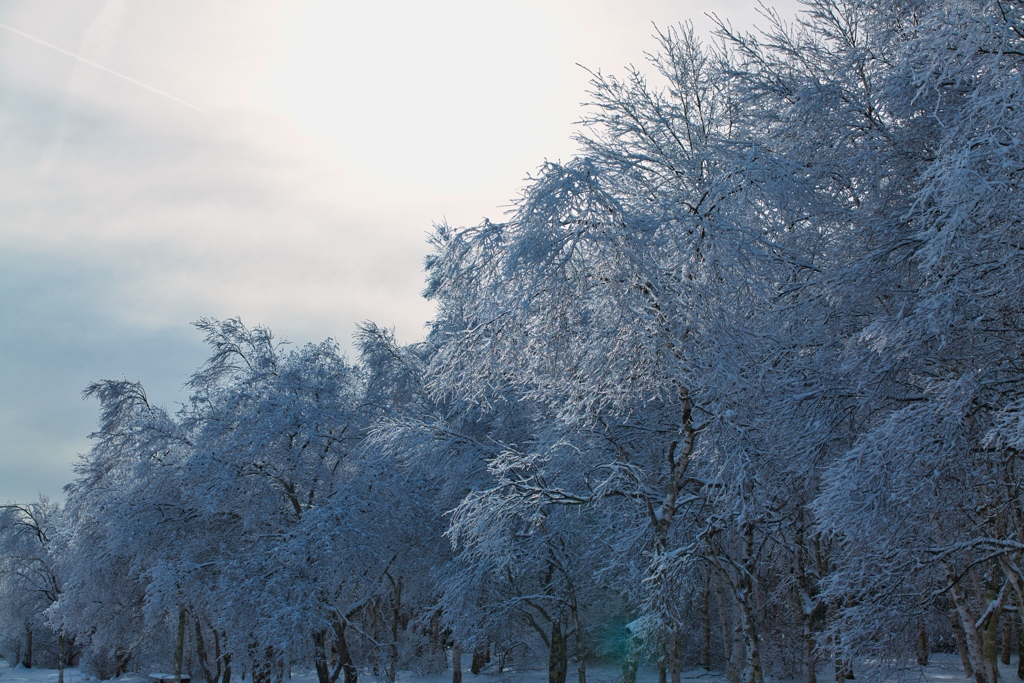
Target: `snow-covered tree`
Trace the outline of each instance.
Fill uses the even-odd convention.
[[[358,364],[346,361],[332,341],[290,350],[237,320],[199,322],[213,355],[191,380],[191,402],[175,417],[151,405],[137,383],[97,382],[86,393],[101,400],[101,425],[72,485],[57,548],[61,593],[48,613],[52,625],[81,635],[88,655],[121,671],[133,657],[160,658],[138,634],[160,630],[162,640],[194,648],[206,679],[229,683],[231,661],[268,682],[292,662],[313,662],[322,683],[353,682],[360,662],[396,678],[398,668],[451,647],[458,679],[463,646],[483,654],[521,641],[544,645],[552,683],[563,683],[571,654],[585,683],[587,656],[616,652],[631,683],[644,656],[675,680],[685,661],[724,668],[731,683],[762,683],[767,672],[816,680],[819,663],[831,657],[839,680],[859,656],[878,664],[926,660],[935,637],[954,642],[976,683],[994,683],[997,652],[1024,610],[1024,514],[1019,495],[1024,434],[1021,201],[1024,8],[1012,0],[808,0],[795,24],[765,10],[766,30],[747,35],[722,22],[710,47],[686,25],[660,32],[649,75],[634,68],[621,78],[595,71],[577,159],[543,165],[504,222],[434,230],[426,294],[438,307],[427,339],[403,347],[387,329],[366,323],[357,334]]]
[[[854,446],[826,475],[827,490],[817,505],[833,531],[843,538],[846,555],[834,586],[856,594],[859,605],[851,611],[866,639],[894,629],[877,615],[906,622],[941,595],[951,603],[967,655],[968,672],[979,681],[994,681],[1000,615],[1011,599],[1021,606],[1020,551],[1019,454],[1021,370],[1016,358],[1023,343],[1019,312],[1024,286],[1021,268],[1022,218],[1018,184],[1021,165],[1019,57],[1024,16],[1019,3],[973,2],[907,6],[896,3],[869,17],[880,38],[898,42],[899,48],[877,88],[898,133],[905,165],[914,172],[902,191],[908,196],[889,216],[892,235],[875,228],[879,244],[903,259],[907,285],[868,318],[853,352],[859,381],[874,408]],[[909,595],[918,605],[894,604],[896,598]],[[886,529],[884,548],[871,534]]]
[[[59,531],[62,511],[60,506],[43,497],[38,502],[27,504],[11,504],[0,506],[0,608],[4,657],[11,662],[20,662],[28,669],[38,662],[62,666],[72,655],[70,644],[66,646],[63,635],[50,629],[45,618],[45,612],[60,596],[62,584],[57,563],[57,548],[55,536]]]
[[[99,399],[101,412],[99,429],[91,435],[95,444],[76,466],[78,478],[67,487],[66,528],[60,536],[59,564],[64,582],[63,593],[50,611],[50,621],[79,638],[86,668],[103,677],[116,676],[141,663],[137,659],[166,663],[161,642],[174,641],[164,620],[147,618],[146,611],[150,573],[162,564],[180,562],[182,545],[187,537],[187,511],[181,502],[180,467],[189,446],[176,421],[163,409],[151,404],[141,384],[125,380],[108,380],[89,385],[84,396]]]

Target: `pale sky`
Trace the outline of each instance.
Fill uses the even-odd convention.
[[[174,410],[186,396],[182,386],[207,353],[190,322],[204,316],[240,316],[247,325],[266,324],[280,337],[299,343],[333,337],[347,348],[356,323],[367,319],[396,329],[400,341],[420,339],[432,307],[420,297],[426,234],[434,221],[467,226],[487,217],[497,220],[543,160],[568,160],[574,155],[573,124],[582,114],[589,76],[578,64],[619,75],[629,63],[645,68],[644,52],[656,49],[653,24],[664,27],[689,19],[704,33],[712,24],[703,14],[714,11],[740,28],[764,25],[754,0],[416,0],[361,2],[340,0],[0,0],[0,500],[29,501],[41,493],[58,499],[97,419],[97,404],[81,400],[81,390],[91,381],[122,376],[145,383],[151,401]],[[787,19],[796,13],[797,0],[770,3]]]

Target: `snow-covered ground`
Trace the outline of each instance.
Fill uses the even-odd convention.
[[[959,658],[952,654],[934,654],[927,668],[912,667],[903,670],[898,677],[907,682],[942,683],[963,683],[965,679]],[[495,672],[475,675],[464,672],[464,683],[547,683],[547,670],[538,670]],[[12,668],[0,659],[0,683],[57,683],[58,671],[51,669],[26,669],[20,665]],[[588,669],[588,683],[617,683],[619,675],[618,667],[591,665]],[[399,683],[451,683],[451,672],[447,671],[432,675],[415,675],[410,672],[400,672]],[[683,674],[684,679],[712,683],[724,683],[724,673],[697,669]],[[87,683],[95,680],[75,668],[65,669],[65,683]],[[315,672],[295,670],[287,683],[317,683]],[[999,666],[1003,681],[1011,683],[1016,681],[1016,657],[1010,666]],[[639,672],[638,683],[656,683],[657,671],[645,668]],[[129,674],[118,679],[119,683],[146,683],[146,677],[136,674]],[[384,678],[365,674],[360,674],[361,683],[386,683]],[[820,683],[832,683],[831,671],[822,670],[819,674]],[[576,672],[571,668],[566,683],[576,683]],[[236,683],[242,683],[241,678],[235,677]]]
[[[8,662],[0,660],[0,679],[5,683],[55,683],[58,679],[58,671],[54,669],[41,669],[37,668],[27,669],[20,664],[12,668]],[[67,668],[65,672],[65,683],[82,683],[89,679],[76,668]]]
[[[543,669],[536,670],[493,672],[474,675],[466,670],[463,675],[464,683],[547,683],[547,671]],[[57,670],[36,668],[27,669],[20,665],[12,668],[0,659],[0,683],[57,683]],[[430,675],[417,675],[407,671],[399,671],[399,683],[451,683],[451,670]],[[617,667],[592,665],[588,670],[588,683],[617,683],[619,679]],[[316,672],[295,669],[285,683],[317,683]],[[65,683],[86,683],[96,680],[75,668],[65,669]],[[642,669],[638,676],[638,683],[656,683],[657,671]],[[128,674],[118,679],[118,683],[146,683],[146,677],[136,674]],[[360,673],[360,683],[386,683],[386,678]],[[704,680],[714,681],[721,678],[714,673],[708,674],[700,669],[692,675],[704,675]],[[576,671],[571,667],[566,683],[576,683]],[[232,678],[235,683],[244,683],[238,674]]]

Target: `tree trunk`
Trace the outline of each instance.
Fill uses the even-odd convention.
[[[395,582],[393,592],[394,594],[391,631],[392,641],[390,645],[390,660],[387,675],[388,679],[391,683],[395,683],[397,676],[397,671],[399,656],[399,648],[398,644],[401,612],[401,603],[403,584],[401,575]]]
[[[960,657],[966,678],[971,678],[975,675],[967,649],[964,631],[959,619],[960,618],[955,608],[950,611],[949,615],[956,645],[958,653]]]
[[[669,657],[669,661],[670,683],[680,683],[682,663],[681,660],[681,640],[678,626],[674,626],[672,630],[671,635]],[[710,617],[708,620],[708,635],[710,638]],[[709,589],[706,582],[706,588]]]
[[[118,678],[124,674],[127,673],[129,664],[131,660],[131,653],[119,647],[115,652],[115,678]]]
[[[756,585],[757,581],[754,551],[754,524],[746,523],[743,529],[743,571],[739,578],[736,597],[741,609],[742,625],[746,651],[744,679],[744,683],[764,683],[763,671],[760,658],[758,626],[759,620]]]
[[[803,652],[805,675],[807,683],[817,683],[816,673],[817,659],[816,643],[814,637],[811,619],[808,614],[803,620]]]
[[[949,591],[952,597],[956,610],[958,620],[965,638],[966,649],[976,683],[995,683],[995,678],[988,669],[986,664],[982,634],[977,629],[966,598],[957,576],[950,565],[946,564],[944,566],[947,580],[950,585]]]
[[[808,557],[806,545],[806,535],[803,505],[797,511],[795,540],[796,552],[795,570],[802,629],[802,645],[806,683],[816,683],[816,668],[817,662],[816,643],[814,635],[814,606],[811,583],[807,575]]]
[[[223,660],[223,667],[221,677],[221,683],[231,683],[231,657],[230,653],[225,653]]]
[[[924,667],[928,665],[929,661],[930,650],[928,640],[926,623],[923,614],[919,620],[919,625],[917,643],[917,662],[920,666]]]
[[[701,661],[701,666],[707,670],[711,669],[711,626],[710,609],[711,589],[710,585],[711,579],[709,570],[705,578],[702,594],[701,611],[701,621],[702,633],[700,657]],[[673,658],[678,666],[678,654],[679,646],[678,629],[673,629]],[[673,683],[677,683],[674,670]]]
[[[186,619],[186,611],[184,606],[179,606],[179,617],[177,635],[177,641],[174,658],[174,673],[176,682],[180,683],[181,679],[184,656],[184,646]]]
[[[586,659],[587,655],[587,651],[585,633],[580,616],[574,587],[570,581],[568,584],[568,591],[570,598],[570,609],[574,627],[576,651],[576,656],[578,664],[577,677],[577,683],[587,683]]]
[[[835,677],[836,683],[845,683],[846,679],[846,674],[847,668],[843,659],[837,655],[835,661]]]
[[[479,645],[474,650],[471,662],[471,672],[475,675],[479,675],[486,665],[486,650]]]
[[[1017,679],[1024,681],[1024,606],[1018,606],[1018,610],[1015,617],[1018,656]]]
[[[746,656],[745,640],[742,627],[742,617],[740,616],[740,607],[734,603],[731,608],[732,638],[731,650],[732,654],[731,665],[735,683],[740,683],[745,668]]]
[[[262,672],[262,668],[258,662],[258,649],[255,643],[252,643],[249,648],[251,672],[250,676],[252,683],[269,683]],[[245,677],[244,669],[243,672],[243,681]]]
[[[442,634],[440,614],[439,610],[433,613],[430,620],[430,646],[432,652],[438,654],[442,668],[447,668],[448,663],[447,658],[447,654],[445,645],[446,637]]]
[[[998,653],[1000,636],[999,625],[1001,620],[1002,602],[1000,602],[989,617],[982,631],[982,646],[985,669],[990,681],[994,682],[999,678],[998,665]],[[984,594],[986,603],[994,603],[999,597],[999,591],[993,586],[988,586]]]
[[[739,674],[734,664],[733,651],[733,632],[731,627],[726,599],[726,593],[723,586],[724,578],[720,573],[716,578],[716,594],[717,594],[726,668],[726,675],[728,683],[739,683]]]
[[[1013,613],[1004,613],[1002,621],[1003,626],[1002,643],[1000,651],[1000,662],[1009,667],[1010,663],[1013,629]]]
[[[275,678],[276,662],[275,651],[273,647],[267,647],[264,654],[264,662],[261,668],[262,674],[262,679],[263,683],[274,683]]]
[[[313,633],[312,637],[314,646],[314,664],[318,679],[318,683],[335,683],[344,665],[341,657],[338,657],[333,671],[331,671],[327,656],[326,641],[326,631],[322,630]]]
[[[993,619],[982,632],[982,652],[984,665],[989,681],[996,681],[998,678],[998,643],[999,639],[998,626],[998,620]]]
[[[626,652],[623,658],[623,683],[637,683],[637,670],[640,666],[640,639],[633,635],[632,631],[626,637]]]
[[[65,667],[65,639],[63,630],[60,630],[58,636],[58,683],[65,683],[64,671]]]
[[[319,683],[331,683],[331,679],[326,649],[326,635],[324,630],[316,631],[312,634],[314,661],[314,666]]]
[[[335,640],[334,647],[339,659],[337,659],[344,672],[344,683],[358,683],[358,671],[355,666],[347,643],[346,632],[346,624],[339,618],[333,619],[333,626],[335,633]]]
[[[462,652],[460,643],[456,641],[453,646],[452,663],[452,667],[453,671],[452,676],[452,683],[462,683],[462,669],[461,656]]]
[[[845,683],[848,679],[855,679],[852,662],[843,658],[841,654],[840,644],[841,642],[838,635],[834,642],[835,650],[836,654],[835,659],[835,679],[837,683]]]
[[[203,673],[204,679],[207,683],[217,683],[219,676],[219,672],[214,673],[211,668],[202,631],[200,619],[195,619],[195,633],[197,657],[200,669]]]
[[[32,667],[33,653],[33,634],[29,620],[25,619],[25,641],[26,645],[22,660],[22,665],[26,668],[30,669]]]
[[[741,603],[741,611],[742,623],[746,652],[744,678],[744,683],[764,683],[763,671],[760,658],[759,643],[759,638],[757,630],[757,616],[754,610],[755,606],[745,603]]]
[[[549,659],[548,663],[549,683],[565,683],[567,674],[567,639],[564,632],[562,623],[556,620],[552,624],[549,645]]]
[[[220,644],[220,636],[215,628],[211,627],[211,631],[214,639],[214,648],[215,668],[214,673],[215,679],[215,683],[222,683],[221,678],[223,674],[224,658],[223,660]]]

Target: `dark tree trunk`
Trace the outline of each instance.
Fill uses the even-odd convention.
[[[807,569],[810,562],[807,550],[803,505],[797,510],[795,543],[797,550],[796,555],[795,570],[798,592],[798,597],[802,626],[802,641],[805,677],[807,683],[817,683],[816,673],[817,661],[816,645],[814,631],[814,602],[811,594],[816,592],[808,575]]]
[[[119,677],[127,673],[129,664],[131,660],[131,653],[119,648],[115,653],[115,678]]]
[[[1024,681],[1024,611],[1024,607],[1018,607],[1018,611],[1014,620],[1016,625],[1016,631],[1018,656],[1017,679]]]
[[[225,663],[221,650],[220,643],[220,637],[216,629],[211,627],[214,640],[214,655],[216,668],[214,674],[216,678],[214,683],[221,683],[221,679]]]
[[[333,626],[335,633],[335,642],[334,646],[344,673],[344,683],[358,683],[358,671],[355,666],[347,643],[346,632],[346,624],[339,619],[334,619]]]
[[[175,669],[174,673],[176,682],[180,683],[181,679],[184,656],[184,644],[186,620],[186,611],[183,605],[179,609],[179,618],[177,634],[177,641],[174,659],[174,665]]]
[[[326,642],[326,631],[318,631],[313,634],[314,654],[314,664],[318,679],[318,683],[334,683],[336,682],[344,664],[340,656],[338,658],[333,671],[331,672],[327,657]]]
[[[452,683],[462,683],[461,644],[457,641],[453,644],[452,665]]]
[[[558,621],[552,621],[551,632],[549,644],[549,659],[548,663],[549,677],[549,683],[566,683],[567,669],[567,639],[563,629],[563,625]]]
[[[61,630],[58,635],[58,683],[65,683],[64,668],[65,670],[65,639],[63,630]]]
[[[22,659],[22,665],[26,668],[32,668],[33,652],[33,633],[29,622],[26,618],[25,623],[25,650]]]
[[[431,617],[430,622],[430,636],[429,640],[432,653],[440,654],[440,658],[443,668],[447,668],[447,656],[445,646],[446,637],[442,633],[440,618],[440,611],[435,611]]]
[[[674,627],[672,634],[670,656],[670,683],[680,683],[681,679],[682,660],[681,645],[681,636],[678,627]],[[708,622],[708,637],[710,642],[710,619]],[[710,656],[710,645],[707,652]]]
[[[918,636],[917,641],[917,663],[923,667],[928,665],[929,661],[930,650],[928,640],[926,624],[923,615],[919,622]]]
[[[711,583],[710,571],[705,580],[702,594],[701,611],[701,625],[702,629],[701,648],[700,656],[701,660],[701,666],[707,670],[711,669],[711,619],[710,612],[711,590],[710,581]],[[679,640],[676,629],[673,633],[672,643],[673,647],[673,655],[674,659],[678,659]]]
[[[834,643],[837,653],[835,659],[835,679],[837,683],[844,683],[848,679],[853,679],[854,675],[852,667],[852,663],[845,660],[839,655],[840,639],[837,637]]]
[[[759,632],[760,612],[757,602],[757,581],[754,548],[754,524],[746,523],[743,528],[743,549],[742,562],[744,571],[739,574],[734,595],[740,608],[741,624],[746,652],[746,660],[744,670],[744,683],[764,683],[763,671],[760,656]]]
[[[225,653],[223,660],[223,667],[221,677],[221,683],[231,683],[231,676],[232,672],[231,667],[231,657],[230,653]]]
[[[983,660],[987,671],[988,683],[994,683],[998,678],[998,649],[1000,637],[999,626],[1001,608],[999,608],[990,618],[981,633],[982,639]],[[992,601],[996,599],[998,593],[994,587],[989,587],[985,594],[986,601]]]
[[[570,581],[568,584],[570,600],[570,609],[575,637],[576,657],[578,663],[577,676],[577,683],[587,683],[587,676],[586,663],[587,653],[586,634],[580,616],[580,612],[574,587]]]
[[[319,683],[330,683],[330,674],[325,642],[325,632],[322,630],[312,633],[314,661],[314,666]]]
[[[716,592],[718,600],[720,621],[721,626],[726,667],[726,676],[729,683],[739,683],[739,674],[736,664],[734,634],[730,620],[728,597],[723,585],[725,578],[719,574],[716,578]]]
[[[212,670],[209,660],[208,653],[206,649],[205,640],[202,633],[202,629],[200,619],[195,619],[195,633],[197,657],[204,679],[208,683],[218,683],[219,674],[221,672]],[[218,660],[216,664],[219,670],[220,663]]]
[[[478,645],[474,650],[471,662],[471,672],[475,675],[479,675],[486,665],[487,656],[485,648]]]
[[[258,648],[255,643],[250,646],[251,678],[252,683],[270,683],[269,671],[265,671],[265,665],[260,663]],[[244,672],[243,677],[244,680]]]
[[[1014,613],[1004,613],[1003,623],[1002,646],[1001,644],[1000,659],[1001,663],[1008,666],[1010,663],[1013,629],[1013,621]]]
[[[959,616],[955,608],[950,611],[951,626],[954,634],[954,638],[966,677],[967,679],[974,677],[974,672],[967,647],[965,634],[960,621]]]
[[[392,640],[390,647],[390,664],[387,672],[387,676],[390,682],[393,683],[397,680],[397,669],[399,661],[399,648],[398,644],[401,615],[401,603],[403,584],[403,579],[399,577],[393,588],[393,606],[391,632]]]

